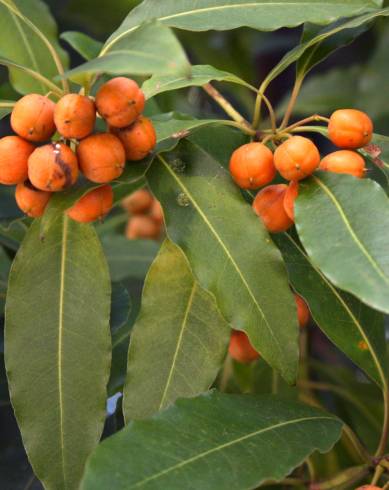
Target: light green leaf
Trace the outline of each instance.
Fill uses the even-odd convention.
[[[13,107],[15,103],[15,101],[5,100],[0,100],[0,120],[2,119],[12,112]]]
[[[357,179],[352,176],[321,172],[305,181],[301,182],[298,199],[296,203],[296,225],[299,236],[311,260],[326,276],[336,286],[355,295],[363,302],[380,311],[389,313],[389,254],[388,241],[389,219],[389,201],[383,189],[376,183],[368,179]]]
[[[100,73],[141,75],[162,74],[178,74],[190,77],[190,66],[182,47],[170,28],[156,22],[149,22],[137,28],[129,35],[124,37],[109,50],[103,50],[99,57],[85,63],[66,73],[67,78],[72,78],[81,74]]]
[[[102,43],[81,32],[73,31],[68,31],[61,33],[60,38],[64,40],[78,53],[86,60],[90,60],[97,57],[102,47]]]
[[[213,80],[216,81],[223,81],[238,84],[254,90],[257,90],[246,82],[238,77],[228,72],[219,70],[209,65],[193,65],[190,77],[169,75],[155,75],[144,82],[142,88],[147,100],[158,94],[170,91],[193,86],[201,86]]]
[[[78,488],[87,458],[99,441],[104,424],[106,393],[110,362],[109,314],[110,310],[110,285],[107,265],[95,232],[90,225],[81,225],[65,218],[57,220],[46,236],[43,243],[40,239],[40,224],[38,219],[33,223],[16,257],[11,271],[6,306],[5,357],[8,378],[12,402],[27,454],[37,476],[48,490],[68,490]]]
[[[186,30],[200,31],[211,30],[229,30],[244,26],[266,31],[274,30],[284,27],[292,27],[307,22],[324,25],[343,17],[354,16],[377,7],[377,1],[363,0],[285,0],[280,1],[270,0],[198,0],[194,3],[190,0],[163,0],[145,0],[137,7],[131,11],[122,24],[110,37],[103,48],[103,52],[110,50],[143,22],[152,19],[157,19],[166,25]]]
[[[246,331],[253,345],[270,365],[279,371],[287,381],[294,382],[298,359],[296,311],[293,298],[289,289],[287,277],[280,254],[274,246],[262,224],[242,197],[239,190],[232,182],[228,173],[210,154],[192,142],[183,141],[176,150],[155,160],[146,175],[151,189],[163,206],[168,236],[183,249],[201,286],[213,293],[223,315],[233,327]]]
[[[124,394],[123,410],[126,420],[146,418],[172,404],[177,398],[195,396],[208,389],[216,377],[225,356],[230,336],[230,327],[221,315],[212,295],[199,286],[182,251],[170,241],[166,240],[147,275],[143,291],[141,310],[132,332],[128,357],[126,382],[123,390]]]
[[[50,80],[58,73],[55,63],[45,43],[42,39],[42,35],[50,43],[66,68],[68,61],[68,57],[65,51],[60,47],[57,37],[57,27],[54,19],[45,3],[40,0],[0,0],[0,54],[17,64],[24,66],[40,74]],[[42,83],[17,69],[10,68],[10,79],[13,86],[17,91],[23,94],[33,92],[46,94],[48,90]],[[32,27],[41,33],[40,37]]]
[[[239,490],[256,488],[266,480],[281,480],[300,464],[314,451],[327,452],[339,438],[342,425],[338,419],[322,411],[293,402],[282,400],[269,396],[233,395],[211,392],[196,398],[179,400],[175,405],[147,420],[133,422],[117,434],[101,444],[88,463],[81,490],[105,490],[109,488],[124,490],[139,488],[150,490],[164,489],[175,490]]]
[[[108,262],[112,281],[120,281],[130,277],[140,279],[144,279],[145,276],[159,249],[159,244],[152,240],[128,240],[125,236],[112,234],[103,237],[102,242],[106,257]]]
[[[346,355],[381,387],[386,386],[387,363],[385,341],[385,334],[382,314],[369,308],[354,297],[335,288],[326,277],[310,260],[297,238],[288,233],[274,235],[273,239],[279,247],[283,255],[288,271],[291,283],[296,292],[306,300],[315,321],[321,329],[336,346],[343,351]]]

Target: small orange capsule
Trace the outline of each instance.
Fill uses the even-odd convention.
[[[28,160],[30,156],[35,149],[35,146],[18,136],[7,136],[0,139],[0,184],[9,185],[17,184],[25,181],[28,176]]]
[[[235,360],[241,363],[249,363],[254,361],[258,359],[260,355],[252,346],[248,337],[245,332],[237,330],[232,330],[229,347],[229,355]]]
[[[110,185],[104,185],[89,192],[78,200],[71,208],[66,211],[69,217],[78,222],[87,223],[103,218],[111,209],[113,204],[113,191]]]
[[[306,303],[301,296],[300,296],[296,294],[294,295],[297,309],[297,314],[299,326],[302,328],[306,327],[308,325],[310,318],[310,313]]]
[[[307,138],[300,136],[293,136],[281,144],[276,150],[274,154],[274,163],[276,168],[282,176],[287,180],[300,180],[306,178],[314,172],[320,163],[320,154],[317,148],[313,142]]]
[[[96,117],[96,110],[94,102],[90,99],[88,97],[73,93],[63,96],[57,103],[54,112],[54,121],[58,131],[65,139],[81,139],[92,133],[94,128]]]
[[[51,100],[44,96],[37,94],[29,94],[17,101],[11,114],[11,127],[18,135],[27,140],[33,142],[43,142],[49,140],[56,130],[54,122],[54,112],[55,104]]]
[[[139,116],[135,122],[129,126],[119,129],[111,127],[111,131],[121,140],[125,150],[127,160],[134,161],[138,161],[143,159],[152,151],[156,144],[157,139],[154,127],[151,121],[147,118],[143,116]]]
[[[51,193],[37,189],[28,181],[20,183],[16,186],[15,194],[15,198],[18,206],[22,211],[30,217],[36,218],[43,215],[48,202],[51,196]]]
[[[298,195],[298,191],[299,187],[298,181],[290,181],[290,182],[287,189],[285,193],[284,202],[284,208],[287,214],[291,220],[295,221],[294,210],[295,201]]]
[[[373,123],[367,114],[361,111],[353,109],[342,109],[336,111],[331,115],[328,126],[329,139],[337,146],[341,148],[353,149],[360,148],[368,144],[372,138],[373,132]]]
[[[77,158],[73,151],[66,145],[62,143],[52,143],[36,148],[29,158],[28,163],[28,173],[29,179],[35,188],[42,190],[52,192],[62,191],[75,183],[79,174]]]
[[[275,233],[285,231],[294,223],[287,214],[284,207],[284,200],[287,187],[285,184],[278,184],[276,185],[270,185],[259,191],[254,200],[252,206],[254,211],[261,219],[265,226],[270,232]]]
[[[122,200],[122,206],[128,213],[133,214],[142,214],[146,213],[151,210],[153,203],[153,198],[149,191],[145,189],[139,189],[128,196]]]
[[[254,142],[243,145],[234,151],[231,157],[229,167],[232,178],[239,187],[245,189],[254,189],[266,185],[274,179],[276,172],[273,161],[273,152],[262,143]]]
[[[158,239],[160,235],[161,228],[150,216],[140,215],[135,215],[129,219],[126,230],[126,237],[131,240],[136,239]]]
[[[319,167],[321,170],[352,175],[358,178],[363,178],[365,171],[365,161],[363,157],[358,153],[354,151],[348,150],[340,150],[331,153],[324,157],[321,162]]]

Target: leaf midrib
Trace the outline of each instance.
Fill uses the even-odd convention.
[[[173,375],[176,365],[178,355],[182,342],[185,330],[187,326],[189,314],[193,303],[194,297],[197,287],[196,283],[194,280],[193,283],[186,308],[184,314],[180,329],[176,347],[173,357],[172,362],[161,399],[159,406],[158,411],[163,407]]]
[[[336,420],[332,417],[320,416],[322,417],[304,417],[276,424],[269,427],[263,428],[230,441],[198,454],[166,469],[159,472],[136,483],[128,488],[138,488],[151,481],[161,477],[184,466],[188,465],[213,453],[217,452],[246,440],[267,432],[272,431],[290,425],[309,421]]]
[[[221,246],[225,253],[228,259],[230,260],[234,267],[251,298],[258,311],[262,317],[265,324],[275,343],[278,347],[279,351],[282,352],[282,349],[278,340],[270,326],[264,313],[257,301],[249,285],[242,274],[232,255],[230,253],[226,246],[219,236],[218,234],[204,214],[200,207],[197,203],[194,198],[184,184],[179,180],[166,161],[161,155],[158,155],[159,160],[160,160],[167,170],[189,198],[197,210],[199,214],[205,223],[209,228],[214,236]]]

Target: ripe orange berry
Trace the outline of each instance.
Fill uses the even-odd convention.
[[[355,149],[367,145],[371,140],[373,132],[373,123],[367,114],[361,111],[352,109],[343,109],[335,111],[331,116],[328,125],[329,139],[337,146],[343,148]]]
[[[364,485],[357,488],[356,490],[382,490],[382,488],[374,485],[366,484],[368,485]]]
[[[233,330],[231,334],[230,342],[229,347],[229,355],[235,360],[242,363],[249,363],[253,361],[259,359],[260,355],[252,346],[246,333],[242,331]]]
[[[80,167],[86,178],[93,182],[100,183],[107,183],[119,177],[123,172],[125,165],[125,154],[123,146],[117,137],[108,133],[90,135],[81,141],[78,147],[77,151]]]
[[[291,220],[295,221],[294,212],[294,207],[295,201],[298,195],[298,190],[299,186],[298,181],[290,181],[290,182],[286,190],[284,198],[284,208],[287,214]]]
[[[7,136],[0,139],[0,184],[9,185],[17,184],[27,179],[28,173],[28,158],[34,150],[36,148],[31,144],[18,136]]]
[[[270,149],[261,143],[254,142],[243,145],[234,151],[231,157],[229,167],[232,177],[238,186],[244,189],[255,189],[269,183],[274,179],[276,172],[273,161],[273,155]]]
[[[71,139],[69,138],[81,139],[92,133],[94,128],[96,117],[96,111],[94,102],[90,99],[88,97],[77,94],[67,94],[60,99],[56,105],[54,112],[54,121],[58,131],[64,138]]]
[[[50,192],[42,191],[35,188],[29,181],[24,181],[26,182],[20,183],[16,186],[15,197],[18,207],[26,214],[31,217],[36,218],[42,216],[48,202],[50,198],[51,194]]]
[[[364,176],[365,168],[365,161],[363,157],[355,151],[347,150],[340,150],[331,153],[324,157],[321,162],[319,167],[321,170],[333,172],[338,173],[343,173],[352,175],[358,178],[362,178]]]
[[[306,303],[303,299],[303,298],[296,294],[294,295],[297,308],[297,312],[298,322],[300,327],[303,328],[309,323],[310,317],[310,313]]]
[[[147,156],[152,150],[155,147],[157,139],[154,127],[151,121],[147,118],[143,116],[139,116],[135,122],[129,126],[119,129],[112,127],[112,132],[118,136],[124,147],[127,160],[136,161],[141,160]]]
[[[110,185],[104,185],[89,192],[78,200],[72,207],[67,210],[67,215],[75,221],[83,223],[89,223],[102,218],[111,210],[113,203],[113,191]]]
[[[151,208],[153,204],[153,198],[149,191],[145,189],[139,189],[128,196],[122,200],[122,207],[131,214],[142,214],[148,212]]]
[[[11,114],[11,127],[17,134],[28,141],[37,142],[42,142],[48,140],[55,133],[54,114],[55,105],[51,100],[44,96],[37,94],[29,94],[17,101]]]
[[[276,168],[282,176],[287,180],[301,180],[312,174],[318,166],[320,162],[320,155],[318,150],[314,143],[307,138],[300,136],[293,136],[281,144],[276,150],[274,154],[274,163]]]
[[[54,143],[54,142],[35,149],[28,159],[28,173],[29,179],[33,185],[38,189],[46,191],[55,192],[63,190],[74,184],[78,177],[79,172],[77,158],[73,151],[66,145],[62,143]]]
[[[107,122],[111,126],[121,128],[128,126],[142,113],[145,103],[145,98],[142,91],[134,80],[123,77],[116,77],[101,86],[96,95],[95,102],[99,113]]]
[[[150,215],[154,221],[160,225],[164,224],[164,216],[162,207],[159,201],[155,199],[154,198],[153,203],[150,211]]]
[[[151,217],[142,215],[135,215],[129,219],[126,230],[126,237],[131,240],[134,239],[157,239],[160,234],[161,228]]]
[[[268,230],[273,233],[285,231],[293,224],[293,222],[286,213],[284,206],[284,199],[287,188],[286,184],[278,184],[276,185],[270,185],[259,191],[254,200],[252,206],[255,212],[261,219]]]

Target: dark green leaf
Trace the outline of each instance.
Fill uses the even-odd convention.
[[[223,315],[234,328],[245,330],[254,346],[273,367],[279,370],[287,381],[294,382],[298,359],[296,313],[293,298],[289,289],[287,277],[280,254],[274,246],[262,224],[242,197],[238,188],[233,184],[229,175],[222,166],[203,149],[189,141],[183,141],[177,150],[155,160],[146,175],[151,189],[163,206],[168,236],[183,249],[200,284],[214,294]]]
[[[40,242],[40,223],[37,219],[31,227],[16,257],[10,276],[6,307],[6,323],[5,342],[6,366],[12,402],[28,455],[35,472],[48,490],[72,489],[78,487],[87,457],[98,443],[103,427],[105,415],[106,386],[109,374],[110,356],[109,318],[110,300],[110,285],[107,266],[95,232],[90,225],[81,225],[65,218],[56,221],[47,234],[44,242]]]
[[[298,200],[296,202],[296,224],[299,236],[311,260],[327,277],[336,286],[355,295],[365,303],[383,312],[389,312],[389,254],[387,230],[389,229],[389,201],[383,189],[376,183],[368,179],[357,179],[352,176],[321,172],[309,179],[301,182]]]
[[[81,489],[86,490],[105,490],[110,487],[119,490],[129,490],[135,488],[181,490],[236,490],[256,488],[266,480],[280,480],[288,474],[315,450],[322,452],[329,451],[340,435],[342,424],[338,419],[322,411],[289,401],[283,401],[270,396],[230,395],[212,392],[195,398],[179,400],[175,405],[147,420],[133,422],[101,445],[89,461]]]
[[[0,120],[2,119],[12,112],[13,107],[15,103],[14,101],[8,100],[0,100]]]
[[[146,418],[172,404],[177,398],[194,396],[208,389],[216,377],[225,356],[230,336],[230,328],[219,312],[213,296],[199,286],[182,251],[171,242],[166,240],[147,275],[143,292],[141,310],[132,332],[128,356],[127,377],[124,389],[124,400],[123,407],[126,420]]]
[[[102,243],[109,266],[112,281],[120,281],[126,278],[132,277],[133,278],[144,279],[147,272],[159,249],[159,244],[152,240],[128,240],[125,236],[119,235],[107,235],[102,238]]]
[[[72,78],[76,75],[104,72],[114,74],[148,75],[153,74],[176,74],[190,76],[190,65],[180,44],[171,30],[167,27],[155,22],[149,22],[139,27],[127,36],[123,36],[112,48],[102,50],[99,57],[85,63],[66,73],[67,78]]]
[[[61,33],[60,38],[64,40],[78,53],[86,60],[90,60],[97,57],[102,47],[102,43],[81,32],[73,31],[68,31]]]
[[[361,368],[377,383],[382,387],[386,384],[387,361],[386,356],[384,324],[382,314],[369,308],[350,295],[342,292],[335,288],[319,269],[312,263],[298,240],[290,234],[283,233],[274,236],[274,240],[281,250],[288,269],[290,279],[294,289],[308,302],[311,313],[315,321],[332,342],[339,348],[356,364]]]
[[[0,54],[18,64],[27,67],[51,80],[58,73],[55,63],[47,47],[41,38],[31,27],[31,23],[43,34],[58,54],[66,68],[68,61],[67,55],[58,44],[56,23],[45,3],[40,0],[0,0]],[[19,70],[10,68],[10,79],[13,86],[20,93],[26,93],[35,92],[44,94],[48,92],[46,86]]]
[[[0,243],[13,251],[17,251],[25,235],[28,230],[30,223],[30,218],[20,218],[7,223],[0,223]]]

